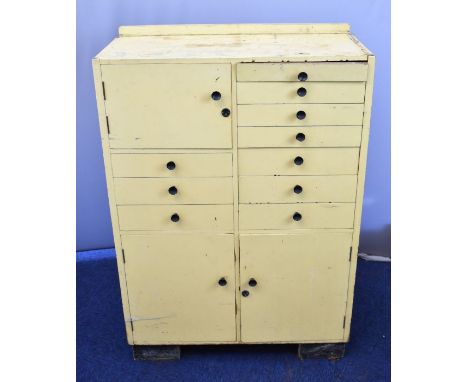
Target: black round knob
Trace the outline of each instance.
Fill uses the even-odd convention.
[[[220,279],[219,278],[218,284],[221,286],[223,286],[227,285],[227,282],[225,278],[224,277]]]
[[[220,100],[221,98],[221,93],[219,91],[215,91],[211,94],[211,98],[216,101]]]
[[[298,80],[301,81],[306,81],[308,78],[308,76],[306,72],[300,72],[298,75]]]
[[[301,120],[305,119],[306,115],[306,113],[305,112],[301,110],[302,111],[298,111],[296,114],[297,119]]]
[[[296,221],[300,221],[302,219],[302,215],[298,212],[295,212],[293,216],[293,220]]]
[[[223,108],[225,109],[222,109],[221,113],[223,117],[229,117],[230,113],[230,110],[227,108]]]
[[[303,97],[307,94],[307,90],[303,87],[300,87],[297,91],[297,95],[301,97]]]
[[[294,159],[294,163],[297,165],[302,165],[304,161],[302,157],[298,156]]]
[[[257,281],[253,278],[251,278],[248,283],[250,287],[255,287],[257,285]]]
[[[305,139],[305,134],[301,133],[298,133],[296,136],[296,140],[300,142],[303,142]]]
[[[174,222],[178,222],[180,219],[179,215],[176,213],[175,213],[171,215],[171,221]]]
[[[169,161],[166,165],[166,167],[170,170],[174,170],[176,167],[176,165],[173,161]]]
[[[248,297],[250,293],[248,292],[250,291],[244,290],[242,292],[242,296],[244,297]]]
[[[168,190],[169,194],[174,195],[176,195],[178,192],[177,188],[175,186],[171,186]]]
[[[302,186],[298,185],[297,184],[294,188],[294,193],[298,194],[302,193],[303,189]]]

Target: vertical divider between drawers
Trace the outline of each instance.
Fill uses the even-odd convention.
[[[237,67],[236,63],[231,63],[231,103],[232,117],[231,121],[232,125],[232,148],[233,170],[233,190],[234,232],[234,252],[235,260],[234,264],[235,270],[235,293],[236,315],[236,338],[237,342],[241,342],[241,319],[240,315],[241,311],[240,302],[240,249],[239,226],[239,187],[238,164],[238,139],[237,116]]]

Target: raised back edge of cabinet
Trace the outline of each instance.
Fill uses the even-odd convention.
[[[254,34],[307,34],[330,33],[348,33],[350,29],[349,23],[319,23],[317,24],[200,24],[178,25],[151,25],[129,26],[123,26],[119,27],[119,37],[149,36],[191,35],[207,35]]]

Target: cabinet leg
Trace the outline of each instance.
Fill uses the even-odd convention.
[[[135,360],[152,361],[178,360],[180,359],[180,346],[175,345],[155,346],[137,345],[133,345],[133,355]]]
[[[345,348],[345,343],[328,343],[324,344],[299,344],[298,349],[298,356],[301,360],[313,358],[325,358],[329,360],[338,360],[344,356]]]

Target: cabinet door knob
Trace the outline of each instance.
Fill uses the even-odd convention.
[[[307,114],[303,111],[301,110],[297,112],[296,115],[297,119],[301,120],[305,119],[306,115]]]
[[[303,189],[302,186],[298,185],[297,184],[294,188],[294,193],[298,194],[302,193]]]
[[[229,117],[230,113],[230,110],[227,108],[223,108],[225,109],[222,109],[221,113],[223,117]]]
[[[221,93],[219,91],[215,91],[211,94],[211,98],[216,101],[220,100],[221,98]]]
[[[302,219],[302,215],[298,212],[295,212],[293,216],[293,220],[296,221],[300,221]]]
[[[171,215],[171,221],[174,222],[178,222],[180,219],[179,215],[176,213],[175,213]]]
[[[171,161],[169,161],[166,165],[166,166],[169,170],[173,170],[177,167],[176,166],[175,162]]]
[[[305,139],[305,134],[301,133],[298,133],[296,136],[296,140],[300,142],[303,142]]]
[[[297,91],[297,95],[301,97],[303,97],[307,94],[307,90],[303,87],[300,87]]]
[[[257,281],[253,278],[251,278],[248,283],[250,287],[255,287],[257,285]]]
[[[221,286],[226,286],[227,284],[227,282],[225,278],[223,276],[220,280],[219,278],[218,284]]]
[[[298,80],[301,81],[306,81],[308,78],[308,76],[306,72],[300,72],[298,75]]]
[[[176,195],[178,192],[177,188],[175,186],[171,186],[168,190],[169,194],[174,195]]]
[[[241,294],[242,294],[243,297],[248,297],[250,293],[248,292],[250,291],[244,290],[243,290]]]
[[[300,165],[302,165],[304,161],[302,157],[300,156],[298,156],[294,159],[294,163],[299,166]]]

